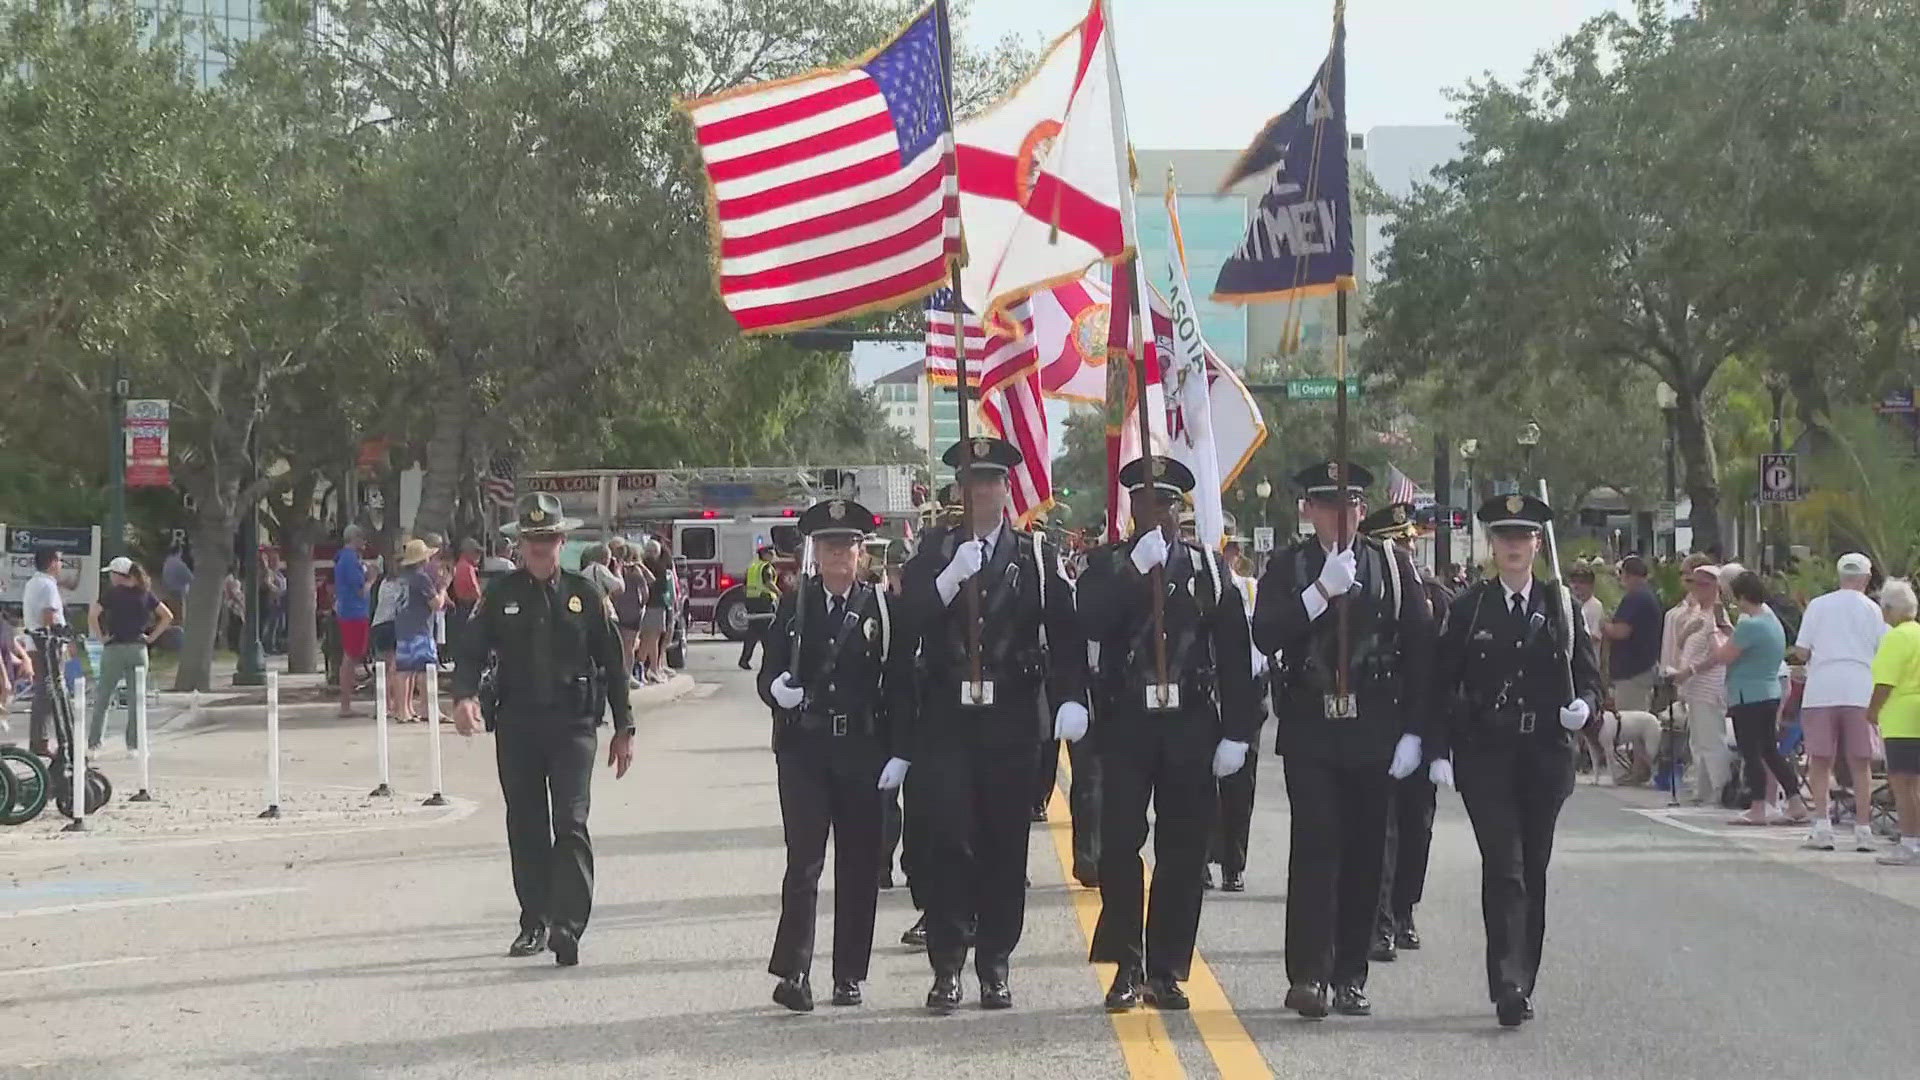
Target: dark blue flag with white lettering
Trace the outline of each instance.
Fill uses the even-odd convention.
[[[1222,185],[1222,192],[1248,177],[1272,169],[1272,180],[1254,213],[1242,244],[1221,268],[1212,299],[1229,303],[1290,299],[1354,288],[1354,263],[1344,86],[1344,18],[1337,10],[1332,48],[1309,87],[1287,112],[1273,119],[1244,153]]]

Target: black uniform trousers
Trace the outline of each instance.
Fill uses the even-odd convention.
[[[1490,999],[1509,986],[1532,995],[1542,954],[1545,927],[1546,877],[1559,810],[1574,788],[1572,747],[1534,738],[1498,744],[1454,747],[1456,782],[1474,829],[1482,859],[1482,903],[1487,942],[1487,967]]]
[[[1388,820],[1379,911],[1379,934],[1391,934],[1411,922],[1412,910],[1422,899],[1429,858],[1436,807],[1436,789],[1424,765],[1407,777],[1393,783],[1393,810]]]
[[[517,719],[503,716],[495,733],[496,760],[506,807],[506,822],[515,892],[521,909],[520,924],[524,931],[545,925],[581,936],[591,910],[594,861],[588,826],[591,772],[597,755],[597,734],[590,721]]]
[[[928,811],[919,795],[926,787],[910,773],[900,791],[884,797],[882,807],[882,829],[879,866],[883,872],[890,872],[893,864],[894,852],[898,851],[899,867],[906,880],[914,909],[922,911],[926,910],[929,887],[929,872],[924,865],[928,844],[927,833]]]
[[[957,973],[966,961],[968,928],[978,916],[973,938],[976,973],[983,982],[1005,980],[1010,957],[1023,932],[1033,771],[1038,752],[1037,741],[995,744],[965,743],[923,747],[913,761],[914,790],[905,815],[910,830],[917,809],[925,808],[924,857],[915,853],[908,874],[924,879],[929,962],[937,973]]]
[[[756,648],[761,645],[774,619],[776,601],[772,598],[749,597],[745,601],[748,618],[739,661],[741,665],[750,665]]]
[[[1255,801],[1260,740],[1257,733],[1250,743],[1244,766],[1239,772],[1218,781],[1218,818],[1211,837],[1209,861],[1220,865],[1224,875],[1242,875],[1247,865],[1251,822]]]
[[[859,981],[867,978],[873,939],[881,848],[883,794],[876,786],[887,755],[875,740],[863,735],[836,736],[789,730],[775,756],[786,853],[781,915],[767,971],[780,978],[810,974],[814,952],[818,889],[830,830],[835,852],[833,979]]]
[[[1327,983],[1365,987],[1380,889],[1392,782],[1385,764],[1346,765],[1290,754],[1282,756],[1291,812],[1285,963],[1290,984]]]
[[[1107,716],[1101,734],[1102,782],[1100,884],[1102,908],[1092,940],[1090,961],[1129,965],[1149,975],[1188,979],[1203,898],[1202,877],[1215,808],[1216,788],[1210,765],[1218,739],[1212,714],[1191,712],[1171,715]],[[1140,850],[1147,838],[1149,800],[1154,807],[1155,874],[1147,897]]]
[[[1077,880],[1090,880],[1098,873],[1102,849],[1102,780],[1104,765],[1098,750],[1098,735],[1090,735],[1067,746],[1072,775],[1068,796],[1071,821],[1072,871]]]
[[[1041,742],[1038,748],[1031,807],[1037,812],[1044,812],[1051,800],[1058,781],[1058,766],[1061,741],[1056,739]]]

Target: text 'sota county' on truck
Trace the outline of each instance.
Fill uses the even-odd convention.
[[[801,545],[795,522],[801,511],[818,501],[836,497],[855,499],[876,513],[876,533],[899,540],[907,523],[916,517],[914,468],[906,465],[844,467],[696,468],[653,470],[585,470],[537,472],[523,478],[524,490],[551,492],[559,498],[567,514],[586,523],[576,536],[583,540],[654,535],[668,540],[684,582],[690,623],[705,623],[732,640],[742,638],[747,628],[744,588],[746,570],[761,545],[771,544],[778,550],[783,580],[798,568]]]

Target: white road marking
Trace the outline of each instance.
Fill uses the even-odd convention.
[[[1705,827],[1682,819],[1677,811],[1661,809],[1628,808],[1631,812],[1663,824],[1694,834],[1718,839],[1739,840],[1770,840],[1793,841],[1800,838],[1800,834],[1791,827],[1752,827],[1736,826],[1717,829]]]
[[[304,891],[302,887],[269,887],[261,888],[225,890],[195,893],[123,898],[111,900],[80,902],[43,907],[12,910],[0,910],[0,920],[106,910],[158,906],[179,903],[245,899],[271,895],[279,895]]]
[[[0,970],[0,979],[24,976],[33,976],[68,971],[146,962],[157,958],[148,956],[134,956],[37,967]]]

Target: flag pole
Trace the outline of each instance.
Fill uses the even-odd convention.
[[[969,359],[965,339],[962,269],[964,254],[949,259],[949,313],[951,317],[956,369],[957,428],[960,452],[956,468],[956,486],[961,502],[965,535],[971,537],[974,505],[969,480],[974,462],[971,435],[969,389]],[[942,102],[946,124],[945,166],[948,195],[958,200],[957,156],[954,149],[954,122],[951,29],[947,0],[935,0],[942,64]],[[982,695],[981,627],[980,623],[982,574],[977,574],[963,585],[967,634],[967,651],[972,699],[977,702]]]
[[[1339,289],[1336,293],[1336,327],[1335,360],[1336,394],[1335,439],[1336,487],[1341,503],[1337,535],[1336,552],[1346,549],[1350,543],[1348,497],[1348,389],[1347,385],[1348,293]],[[1337,664],[1335,674],[1335,695],[1344,702],[1348,695],[1351,645],[1349,606],[1344,595],[1334,597],[1337,625]],[[1390,561],[1389,572],[1397,572]]]

